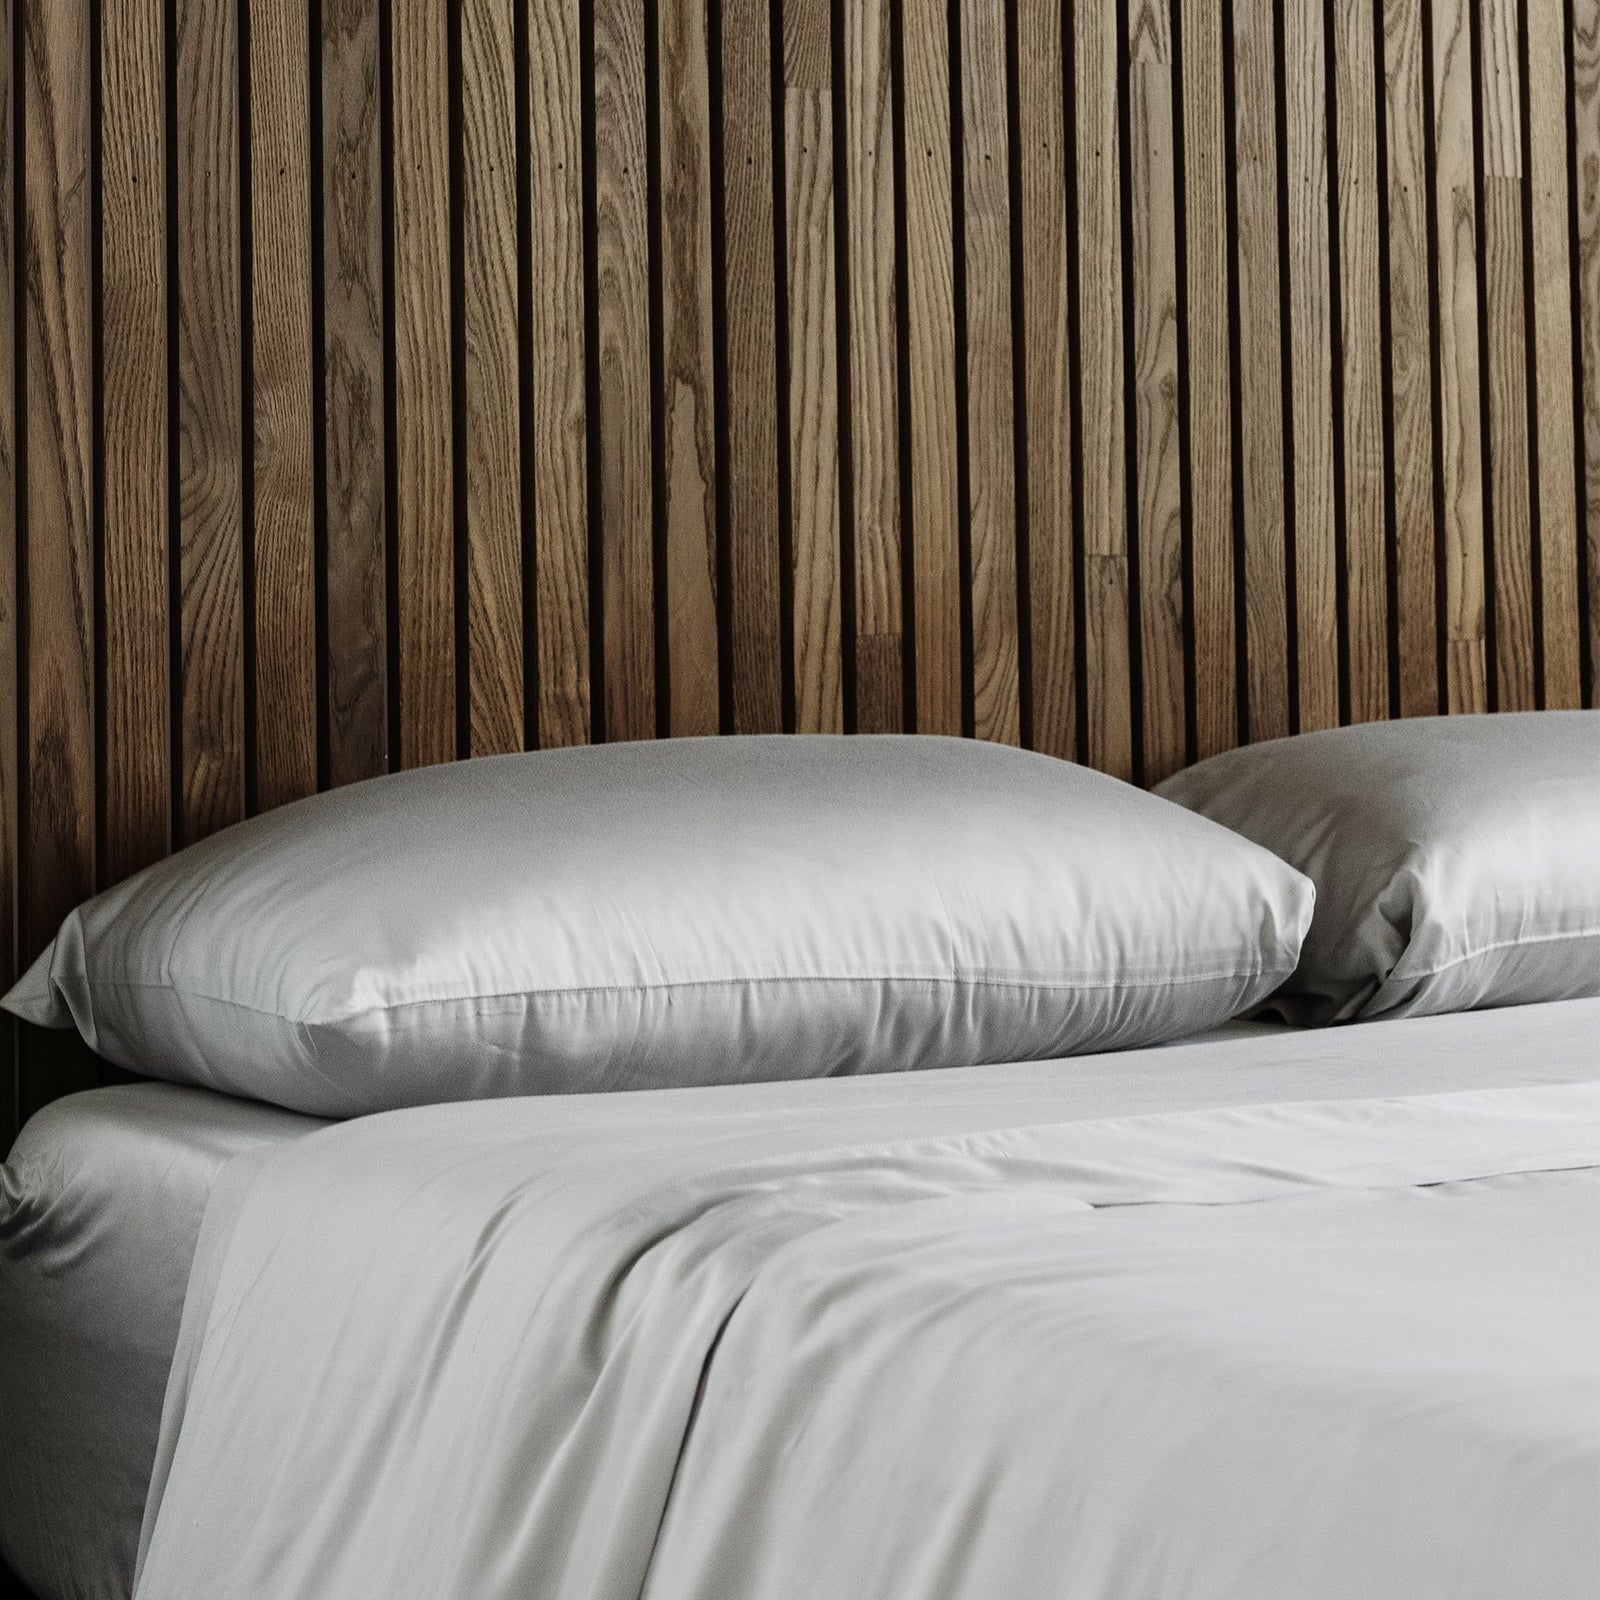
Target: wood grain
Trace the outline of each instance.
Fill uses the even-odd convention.
[[[1156,783],[1185,764],[1186,740],[1182,494],[1179,424],[1177,254],[1170,10],[1165,0],[1138,0],[1129,13],[1129,114],[1132,211],[1132,254],[1136,427],[1143,778]]]
[[[1076,654],[1071,444],[1074,399],[1070,365],[1071,299],[1067,263],[1070,244],[1066,203],[1066,166],[1073,156],[1064,122],[1062,13],[1058,0],[1023,0],[1018,9],[1018,109],[1021,206],[1015,222],[1021,233],[1022,293],[1014,314],[1024,364],[1027,449],[1025,487],[1028,532],[1032,722],[1033,747],[1062,759],[1075,759],[1077,752]]]
[[[305,0],[253,0],[250,8],[251,294],[257,776],[257,802],[264,810],[314,792],[318,783],[314,442],[316,423],[312,345],[308,21]],[[381,653],[375,711],[381,753],[385,718]],[[381,577],[382,521],[377,527]],[[335,741],[343,754],[350,747],[342,736]],[[348,727],[330,718],[330,732]],[[153,16],[158,7],[142,0]]]
[[[1287,264],[1291,310],[1285,334],[1290,348],[1292,429],[1288,456],[1293,485],[1298,727],[1305,731],[1336,726],[1339,720],[1338,630],[1338,559],[1334,473],[1332,286],[1330,276],[1330,181],[1326,95],[1327,50],[1321,9],[1298,3],[1284,8],[1285,163],[1287,204]]]
[[[1572,0],[1572,36],[1576,190],[1578,335],[1583,385],[1581,401],[1588,584],[1586,597],[1590,705],[1600,705],[1600,0]]]
[[[111,884],[167,854],[171,820],[169,585],[167,478],[167,293],[164,196],[163,9],[159,0],[110,0],[101,16],[101,69],[103,533],[103,723],[100,884]],[[301,657],[308,670],[315,661],[309,639]]]
[[[1386,0],[1384,14],[1385,125],[1387,134],[1388,270],[1389,339],[1388,352],[1392,439],[1399,707],[1401,715],[1430,715],[1442,709],[1436,607],[1439,574],[1436,569],[1434,412],[1435,390],[1430,321],[1429,238],[1431,199],[1426,170],[1427,104],[1430,64],[1424,49],[1422,0]]]
[[[178,455],[182,741],[181,842],[189,842],[243,818],[245,807],[241,352],[239,253],[237,14],[211,0],[177,0],[177,99]]]
[[[14,21],[10,0],[0,0],[0,980],[10,985],[18,977],[17,954],[19,773],[18,768],[17,688],[19,671],[16,412],[15,276],[17,234],[13,214],[16,153],[13,140],[15,79],[21,65],[13,55]],[[18,1023],[8,1013],[0,1022],[0,1147],[8,1151],[18,1129]]]
[[[1076,0],[1075,12],[1079,282],[1080,415],[1082,426],[1082,511],[1087,672],[1087,744],[1089,764],[1125,779],[1134,774],[1127,566],[1121,225],[1117,91],[1118,30],[1112,12],[1095,0]]]
[[[784,15],[786,162],[786,261],[789,326],[789,406],[796,731],[803,733],[843,732],[842,634],[837,340],[836,253],[831,39],[828,8],[811,0],[789,0]]]
[[[890,8],[888,0],[845,0],[842,71],[846,109],[848,237],[849,365],[856,642],[856,726],[860,732],[898,732],[903,726],[904,695],[899,462],[899,396],[896,322],[894,136],[892,116]],[[826,8],[817,6],[817,33],[826,23]]]
[[[909,511],[913,569],[916,732],[959,735],[962,729],[961,578],[958,494],[949,32],[944,0],[902,0],[906,169],[906,268],[909,338],[907,387],[910,410],[911,491]]]
[[[1198,758],[1232,748],[1238,740],[1233,527],[1231,348],[1229,325],[1231,246],[1227,205],[1227,119],[1222,65],[1226,41],[1221,11],[1207,0],[1180,0],[1183,40],[1184,195],[1186,222],[1186,295],[1191,543],[1193,578],[1192,622]]]
[[[1484,605],[1483,468],[1479,391],[1478,296],[1472,126],[1472,73],[1467,0],[1433,0],[1433,83],[1438,296],[1438,400],[1441,422],[1447,647],[1446,662],[1447,709],[1452,712],[1483,711],[1488,705]]]
[[[450,308],[449,46],[446,9],[428,0],[394,0],[391,24],[393,98],[395,503],[393,515],[397,576],[399,765],[408,768],[449,760],[456,756],[452,380]]]
[[[595,10],[595,117],[604,130],[596,151],[601,517],[605,658],[606,734],[609,739],[651,738],[655,733],[650,342],[644,16],[636,0],[604,0]]]
[[[1333,12],[1334,34],[1329,46],[1334,56],[1340,294],[1339,365],[1342,386],[1343,526],[1346,607],[1343,628],[1347,660],[1347,707],[1352,722],[1376,721],[1389,715],[1390,681],[1385,487],[1391,472],[1384,439],[1383,295],[1379,232],[1378,110],[1382,88],[1377,75],[1374,9],[1369,0],[1338,0]]]
[[[590,727],[590,655],[587,522],[587,470],[582,210],[582,137],[579,17],[567,0],[530,0],[530,190],[537,226],[532,228],[532,302],[529,308],[535,446],[533,471],[540,745],[560,746],[586,742]]]
[[[769,12],[765,0],[724,0],[722,19],[724,254],[727,362],[727,473],[733,732],[780,732],[783,640],[779,614],[776,326]]]

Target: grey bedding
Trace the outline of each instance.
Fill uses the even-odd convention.
[[[0,1550],[42,1600],[127,1600],[166,1383],[195,1244],[215,1176],[234,1156],[299,1137],[318,1122],[199,1089],[141,1083],[95,1090],[56,1101],[30,1120],[0,1174]]]

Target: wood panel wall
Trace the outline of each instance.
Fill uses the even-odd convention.
[[[75,901],[211,829],[317,789],[424,762],[590,740],[761,730],[924,730],[1021,742],[1144,782],[1240,741],[1388,715],[1593,703],[1600,642],[1600,0],[455,0],[0,0],[0,972],[16,973]],[[67,1043],[4,1034],[0,1124],[96,1074]]]

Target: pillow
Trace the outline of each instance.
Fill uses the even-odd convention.
[[[331,1116],[444,1100],[949,1067],[1147,1044],[1202,1030],[1257,1002],[1291,971],[1311,912],[1311,885],[1276,858],[1207,821],[1109,778],[1046,757],[954,739],[781,737],[646,742],[485,759],[382,778],[273,810],[169,858],[77,909],[4,1004],[30,1021],[77,1028],[99,1054],[133,1069]]]
[[[1296,971],[1271,1006],[1291,1021],[1318,1023],[1388,1015],[1411,1015],[1600,995],[1600,712],[1576,711],[1430,718],[1357,726],[1264,743],[1213,758],[1168,780],[1158,791],[1269,848],[1310,876],[1318,888],[1315,915]]]

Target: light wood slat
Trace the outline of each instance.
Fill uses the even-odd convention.
[[[909,338],[907,390],[911,416],[910,518],[914,593],[916,731],[933,734],[959,734],[962,727],[962,678],[954,320],[953,233],[948,12],[943,0],[902,0],[906,174],[907,291]]]
[[[1237,182],[1236,186],[1240,385],[1240,421],[1249,737],[1254,740],[1283,736],[1290,731],[1284,507],[1284,420],[1282,412],[1281,328],[1277,204],[1273,8],[1268,0],[1242,0],[1233,10]]]
[[[1073,562],[1071,437],[1073,397],[1069,359],[1071,306],[1067,260],[1072,243],[1066,211],[1066,165],[1074,155],[1064,127],[1062,14],[1058,0],[1023,0],[1018,9],[1018,104],[1021,208],[1022,297],[1015,311],[1024,358],[1027,438],[1026,501],[1029,532],[1029,636],[1031,648],[1032,737],[1035,749],[1073,760],[1077,752],[1075,617]]]
[[[448,26],[446,9],[431,0],[394,0],[391,23],[394,216],[394,385],[396,421],[394,530],[397,580],[399,765],[407,768],[454,759],[456,752],[452,382],[450,307]],[[574,273],[579,301],[577,320],[581,327],[581,274]],[[541,233],[534,228],[536,283]],[[578,112],[575,82],[571,115],[576,128]]]
[[[94,637],[91,513],[92,431],[89,75],[91,71],[87,6],[55,0],[24,0],[25,213],[19,222],[26,301],[26,437],[18,442],[24,457],[26,537],[27,724],[23,731],[27,786],[18,958],[24,968],[47,943],[68,911],[93,892],[95,880]],[[20,1106],[24,1118],[43,1101],[97,1081],[92,1062],[71,1036],[29,1029],[21,1075]]]
[[[894,133],[892,117],[890,6],[887,0],[845,0],[843,72],[847,137],[852,501],[855,557],[856,657],[856,725],[861,732],[897,732],[903,725],[902,599],[898,437],[898,358],[895,313],[895,240]],[[818,31],[826,24],[826,8],[817,5]]]
[[[524,746],[524,679],[517,259],[516,95],[512,0],[465,0],[462,11],[463,219],[468,638],[470,754],[481,755],[515,752]],[[648,360],[648,335],[641,340],[641,360]],[[641,159],[637,180],[642,191],[645,176]],[[648,472],[648,450],[638,470]],[[651,682],[648,658],[643,679]]]
[[[1231,247],[1227,209],[1227,140],[1223,64],[1226,36],[1221,11],[1208,0],[1180,0],[1183,49],[1184,200],[1186,224],[1186,293],[1190,492],[1197,755],[1201,759],[1233,747],[1238,740],[1233,532],[1231,361],[1229,314]]]
[[[1571,299],[1567,179],[1567,84],[1562,6],[1541,2],[1527,11],[1529,128],[1527,174],[1533,186],[1531,282],[1534,300],[1534,351],[1538,465],[1537,500],[1542,588],[1543,704],[1555,709],[1574,708],[1581,704],[1580,607],[1579,602]]]
[[[1284,72],[1287,202],[1287,267],[1290,289],[1290,314],[1285,334],[1290,344],[1292,429],[1288,443],[1293,481],[1298,725],[1303,731],[1331,727],[1339,722],[1338,627],[1332,390],[1333,332],[1331,317],[1328,115],[1325,92],[1327,47],[1321,8],[1297,2],[1284,8]]]
[[[14,30],[11,0],[0,0],[0,980],[9,986],[17,976],[18,842],[17,693],[20,664],[18,657],[15,390],[15,267],[13,107],[20,62],[13,55]],[[8,1149],[18,1129],[17,1021],[7,1014],[0,1021],[0,1148]]]
[[[1430,65],[1425,56],[1421,0],[1386,0],[1384,15],[1385,124],[1387,153],[1389,342],[1388,347],[1392,424],[1399,709],[1402,716],[1436,714],[1441,708],[1436,623],[1437,586],[1435,525],[1434,382],[1431,341],[1428,233],[1431,198],[1425,165],[1426,101]]]
[[[801,733],[835,733],[843,730],[837,345],[833,176],[832,71],[828,7],[813,0],[787,0],[784,17],[787,261],[790,378],[789,399],[793,567],[796,728]]]
[[[595,11],[595,82],[596,160],[601,517],[605,659],[605,732],[608,739],[652,738],[655,731],[650,340],[644,15],[637,0],[604,0]]]
[[[1487,709],[1484,610],[1483,478],[1479,396],[1478,293],[1471,106],[1472,76],[1467,0],[1434,0],[1433,18],[1436,181],[1434,192],[1438,244],[1439,402],[1441,415],[1446,613],[1446,709],[1457,713]]]
[[[1600,705],[1600,0],[1572,0],[1572,36],[1577,228],[1578,234],[1578,329],[1583,385],[1581,401],[1585,478],[1588,590],[1586,602],[1590,677],[1589,704]]]
[[[1075,0],[1076,142],[1078,201],[1080,398],[1082,426],[1082,511],[1087,669],[1088,758],[1091,765],[1125,779],[1134,773],[1126,541],[1126,506],[1117,67],[1118,31],[1112,10],[1096,0]]]
[[[305,0],[250,0],[252,406],[254,501],[257,801],[264,810],[316,791],[318,779],[313,454],[316,422],[312,359],[308,19]],[[375,713],[381,751],[386,716],[380,650]],[[144,92],[152,95],[160,79],[158,55]],[[152,0],[141,0],[152,16],[159,13]]]
[[[537,226],[530,228],[532,301],[530,307],[534,441],[533,485],[536,550],[536,616],[538,636],[538,740],[543,747],[586,743],[590,729],[587,471],[582,216],[582,113],[579,15],[568,0],[529,0],[530,191]]]
[[[966,300],[967,418],[970,536],[974,731],[978,738],[1016,744],[1021,738],[1017,630],[1017,551],[1010,239],[1011,235],[1008,128],[1006,30],[1003,10],[980,0],[962,0],[961,24]]]
[[[1142,663],[1143,779],[1155,783],[1184,765],[1186,757],[1183,554],[1178,389],[1176,214],[1170,10],[1166,0],[1138,0],[1129,14],[1129,108],[1137,470],[1138,533]]]
[[[244,816],[242,446],[236,13],[209,0],[179,0],[177,16],[178,405],[182,676],[182,840],[189,843]]]
[[[1373,7],[1369,0],[1339,0],[1334,9],[1335,107],[1338,155],[1339,268],[1341,291],[1340,353],[1343,393],[1343,465],[1346,616],[1343,624],[1348,656],[1348,711],[1353,723],[1388,717],[1390,691],[1385,486],[1389,473],[1383,434],[1383,373],[1381,260],[1379,250],[1378,96]]]
[[[1522,221],[1525,177],[1522,152],[1516,0],[1482,0],[1480,17],[1484,174],[1483,185],[1484,289],[1488,328],[1489,484],[1492,511],[1495,621],[1495,702],[1501,710],[1531,710],[1536,703],[1532,534],[1531,524]]]
[[[104,535],[103,773],[100,883],[112,883],[167,854],[171,844],[169,581],[167,482],[167,333],[164,181],[163,8],[159,0],[108,0],[101,19],[102,218],[102,364]],[[315,657],[308,638],[302,658],[309,669]]]
[[[733,732],[773,732],[781,730],[782,637],[779,617],[776,327],[769,10],[766,0],[724,0],[722,19],[724,241],[727,335],[727,461]]]

